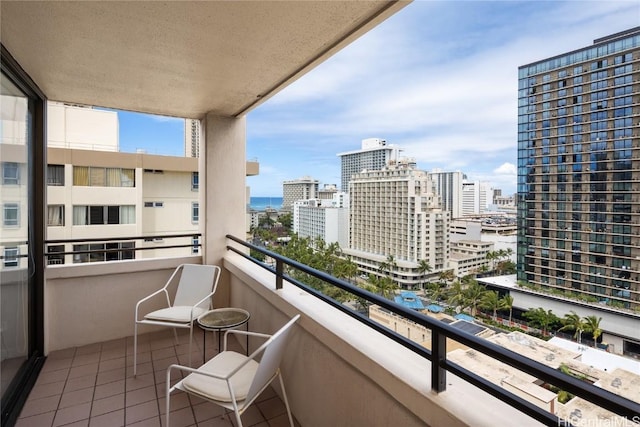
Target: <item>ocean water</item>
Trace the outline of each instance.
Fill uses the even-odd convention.
[[[264,210],[268,207],[275,209],[279,209],[282,207],[283,197],[250,197],[250,208],[257,210]]]

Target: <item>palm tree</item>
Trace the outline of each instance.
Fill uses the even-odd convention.
[[[598,317],[594,315],[584,317],[584,322],[585,328],[584,330],[591,333],[593,337],[594,341],[594,347],[596,347],[598,337],[603,333],[599,326],[602,319],[602,317]]]
[[[444,270],[439,273],[439,280],[443,282],[444,282],[445,286],[449,281],[453,281],[455,278],[454,270],[449,269],[451,270]]]
[[[586,324],[582,319],[574,310],[569,313],[565,314],[563,321],[564,326],[558,329],[558,331],[569,330],[575,330],[574,338],[576,339],[578,343],[581,343],[581,335],[585,328]]]
[[[387,276],[391,276],[391,271],[397,268],[397,264],[393,255],[388,255],[386,259],[386,261],[382,262],[379,266],[379,271]]]
[[[444,295],[444,290],[441,284],[437,282],[430,282],[427,286],[427,294],[432,301],[437,302],[438,302],[440,298]]]
[[[474,280],[467,288],[464,293],[466,305],[470,308],[472,317],[476,315],[478,305],[480,305],[484,295],[487,291],[485,287],[479,284]]]
[[[424,259],[419,261],[418,268],[418,273],[422,274],[423,286],[423,290],[424,288],[424,282],[426,279],[425,277],[428,272],[429,274],[432,270],[431,266],[427,260]]]
[[[546,310],[541,307],[534,309],[530,309],[522,315],[529,320],[534,325],[540,327],[543,335],[547,335],[547,330],[549,326],[559,321],[559,319],[556,315],[552,313],[552,310]]]
[[[465,289],[460,281],[456,280],[449,288],[447,292],[447,302],[453,306],[463,305],[465,301]]]
[[[494,291],[486,291],[482,296],[480,303],[480,307],[493,311],[493,319],[496,320],[497,318],[497,311],[503,307],[503,300],[499,298],[498,292]]]
[[[369,283],[371,284],[378,294],[388,299],[392,299],[395,294],[395,290],[397,289],[397,285],[392,279],[387,276],[383,277],[378,277],[371,274],[369,277]]]
[[[497,252],[495,251],[489,251],[486,256],[486,259],[490,261],[491,263],[491,270],[494,270],[495,268],[495,261],[497,260],[498,256]]]
[[[502,309],[508,309],[509,311],[509,325],[511,326],[512,319],[513,303],[514,299],[512,298],[514,297],[509,294],[507,294],[502,297],[502,304],[501,302]]]

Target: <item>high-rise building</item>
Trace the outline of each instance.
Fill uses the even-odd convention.
[[[465,216],[481,214],[485,212],[490,202],[492,202],[492,191],[489,185],[489,183],[480,181],[469,181],[465,180],[462,184],[462,216]]]
[[[388,145],[386,140],[378,138],[369,138],[362,140],[361,149],[337,154],[341,159],[341,190],[345,192],[349,192],[349,183],[353,174],[359,173],[366,170],[379,170],[384,168],[390,160],[397,160],[399,151],[393,144]]]
[[[442,209],[449,211],[451,214],[451,218],[458,218],[462,216],[462,186],[463,180],[467,178],[461,171],[445,172],[439,169],[435,169],[428,174],[435,185],[436,191],[440,196]]]
[[[640,304],[640,148],[640,26],[630,30],[595,40],[591,46],[519,67],[518,200],[518,279],[566,295],[614,306],[637,309]]]
[[[312,242],[318,237],[322,238],[326,244],[334,243],[338,243],[342,249],[348,247],[349,211],[348,196],[344,193],[335,193],[332,200],[318,199],[301,200],[294,202],[293,213],[293,231],[301,237],[307,237],[311,238]]]
[[[364,273],[380,274],[380,266],[387,262],[390,255],[396,265],[390,267],[391,277],[403,287],[412,287],[421,285],[425,274],[419,271],[419,262],[424,261],[429,263],[433,273],[446,269],[449,256],[449,213],[440,208],[439,198],[435,192],[433,184],[425,171],[417,170],[414,163],[406,161],[398,161],[380,170],[364,171],[353,176],[350,185],[350,245],[345,251]]]
[[[185,119],[184,146],[185,157],[199,157],[200,151],[200,121],[193,119]]]
[[[282,210],[292,210],[294,201],[312,199],[317,198],[317,196],[319,185],[319,181],[307,176],[305,176],[299,179],[283,182],[283,193]]]

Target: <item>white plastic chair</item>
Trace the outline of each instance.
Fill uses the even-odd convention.
[[[167,369],[166,390],[166,427],[169,427],[170,409],[170,396],[172,391],[179,390],[194,395],[235,412],[237,427],[242,427],[241,416],[277,376],[282,390],[282,395],[291,427],[294,426],[292,416],[280,370],[280,363],[284,352],[287,339],[293,324],[299,319],[300,315],[296,315],[279,330],[272,335],[236,330],[225,331],[223,351],[198,369],[191,368],[179,365],[172,365]],[[268,338],[260,347],[249,356],[232,351],[227,351],[227,339],[229,333]],[[170,386],[172,370],[177,370],[191,372],[185,378],[177,382],[174,386]],[[259,362],[254,359],[262,353],[262,357]]]
[[[190,264],[183,264],[178,266],[167,282],[164,287],[139,301],[136,305],[135,310],[134,343],[134,377],[137,372],[137,337],[139,324],[160,325],[174,328],[174,335],[177,342],[177,335],[175,328],[190,328],[189,347],[189,366],[191,366],[191,359],[193,332],[193,325],[197,318],[212,308],[212,297],[216,290],[221,270],[219,266]],[[161,294],[165,295],[167,307],[159,310],[154,311],[140,317],[140,305]],[[167,289],[178,273],[181,273],[175,297],[172,305]]]

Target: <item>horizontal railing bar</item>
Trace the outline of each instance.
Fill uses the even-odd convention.
[[[122,248],[100,249],[80,251],[54,252],[45,252],[44,255],[47,256],[63,255],[84,254],[114,252],[140,251],[147,250],[177,248],[189,247],[190,248],[201,247],[201,244],[184,244],[182,245],[165,245],[158,247],[142,247]]]
[[[170,238],[193,237],[201,237],[201,233],[188,233],[186,234],[158,235],[152,235],[132,237],[124,237],[102,238],[95,238],[73,239],[63,239],[45,240],[45,244],[68,243],[98,242],[121,241],[130,241],[147,239],[160,238]]]
[[[460,332],[457,328],[435,319],[429,317],[366,290],[357,287],[349,283],[290,259],[261,247],[256,246],[231,235],[226,235],[227,238],[240,244],[293,267],[357,296],[363,298],[430,329],[435,333],[440,333],[452,339],[535,377],[591,402],[598,406],[630,419],[640,416],[640,404],[596,386],[584,382],[550,367],[486,340],[464,332]],[[493,384],[490,393],[495,396],[502,396],[505,390]]]

